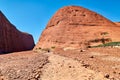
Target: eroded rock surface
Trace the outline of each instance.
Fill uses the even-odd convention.
[[[119,37],[120,33],[120,28],[115,26],[117,25],[116,24],[102,16],[94,12],[84,8],[77,6],[66,6],[68,7],[64,7],[57,11],[55,14],[48,23],[48,24],[42,34],[35,48],[33,49],[40,48],[50,48],[54,46],[55,47],[72,47],[83,48],[90,45],[95,45],[102,44],[102,38],[104,36],[100,34],[105,33],[107,33],[106,40],[106,42],[115,41],[119,41],[120,39]]]
[[[8,21],[6,17],[5,17],[1,11],[0,12],[0,53],[16,52],[18,51],[29,50],[33,48],[34,46],[34,41],[32,35],[31,35],[27,33],[22,32],[16,29],[16,27]]]

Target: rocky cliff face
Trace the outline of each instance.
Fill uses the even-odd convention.
[[[0,53],[16,52],[18,51],[29,50],[33,48],[34,46],[34,41],[32,35],[25,33],[21,32],[18,30],[16,28],[13,24],[11,24],[3,14],[0,10]]]
[[[118,32],[120,31],[120,28],[119,30],[115,30],[115,28],[116,24],[102,16],[94,12],[84,8],[77,6],[66,6],[68,7],[64,7],[57,11],[56,13],[51,19],[48,23],[47,27],[46,28],[43,32],[35,48],[33,49],[41,47],[42,48],[49,48],[53,46],[56,47],[75,47],[79,48],[86,47],[86,46],[98,43],[102,43],[101,38],[104,37],[100,34],[104,33],[108,33],[108,38],[107,36],[106,41],[118,40],[117,38],[119,35],[114,32],[114,30]],[[113,35],[117,34],[116,35],[116,36]],[[97,43],[96,41],[97,38]]]

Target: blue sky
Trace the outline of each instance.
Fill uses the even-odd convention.
[[[48,22],[50,19],[58,9],[65,6],[72,5],[81,6],[87,8],[100,14],[106,17],[112,21],[117,22],[119,22],[120,20],[120,0],[0,0],[0,10],[2,11],[12,24],[13,24],[21,31],[29,33],[33,35],[36,44],[39,38],[41,33],[46,26]]]

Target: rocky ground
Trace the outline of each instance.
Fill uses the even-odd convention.
[[[40,80],[41,70],[43,66],[47,63],[48,63],[47,56],[41,54],[35,53],[31,51],[26,51],[28,52],[21,52],[9,54],[4,55],[0,55],[0,80]]]
[[[107,78],[111,80],[120,80],[120,49],[118,48],[91,48],[93,49],[89,49],[85,51],[77,50],[67,50],[65,51],[58,49],[55,51],[57,55],[58,53],[59,55],[71,58],[81,62],[83,66],[84,67],[89,69],[92,70],[99,72],[100,72]]]
[[[80,62],[76,60],[69,58],[53,54],[50,54],[48,59],[50,62],[44,66],[42,71],[41,80],[106,80],[108,79],[103,77],[105,76],[101,74],[101,73],[93,71],[94,70],[90,70],[86,68],[84,68]]]
[[[29,51],[13,53],[9,54],[0,55],[0,80],[120,80],[120,55],[119,53],[120,49],[114,48],[116,49],[104,48],[105,49],[99,48],[95,49],[95,48],[93,49],[89,49],[85,51],[81,52],[81,50],[67,50],[65,51],[61,49],[57,49],[53,52],[45,53]]]

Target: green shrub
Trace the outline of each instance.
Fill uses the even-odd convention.
[[[111,42],[109,43],[103,44],[95,46],[91,46],[91,48],[101,47],[114,46],[120,46],[120,42]]]

